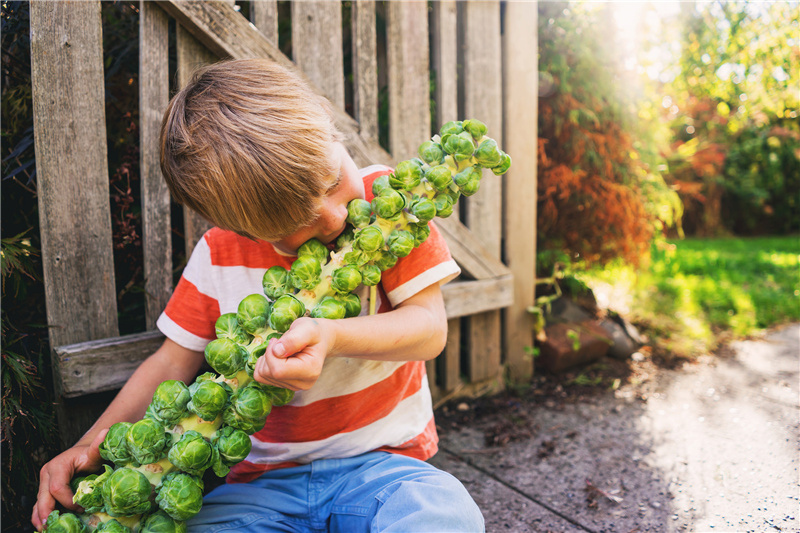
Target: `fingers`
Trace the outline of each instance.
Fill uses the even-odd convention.
[[[279,338],[270,342],[267,349],[267,353],[271,353],[274,357],[283,358],[289,357],[303,351],[307,346],[315,341],[316,334],[315,330],[316,320],[312,319],[298,319],[291,325],[290,329]]]

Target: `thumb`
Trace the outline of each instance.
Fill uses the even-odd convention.
[[[103,459],[99,452],[99,446],[104,440],[109,430],[110,429],[104,429],[98,433],[90,444],[86,451],[86,458],[88,465],[93,465],[102,463]]]
[[[307,346],[307,335],[304,331],[302,324],[298,324],[297,320],[280,338],[275,340],[270,346],[271,353],[274,357],[281,358],[287,358],[299,352]]]

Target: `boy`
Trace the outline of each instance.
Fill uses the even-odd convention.
[[[274,408],[264,429],[252,436],[253,448],[247,459],[233,468],[225,484],[206,496],[201,513],[187,523],[191,531],[467,531],[483,531],[482,514],[458,480],[424,462],[437,451],[437,439],[424,364],[444,349],[447,323],[440,286],[460,272],[435,227],[427,241],[382,275],[376,315],[337,320],[299,318],[278,341],[273,341],[254,369],[256,381],[298,391],[290,405]],[[261,291],[261,275],[272,265],[290,266],[299,245],[313,237],[331,246],[345,228],[347,203],[356,198],[370,199],[372,180],[392,170],[378,165],[360,171],[339,141],[324,100],[309,90],[296,76],[266,60],[242,60],[219,63],[199,71],[191,83],[173,98],[165,114],[161,137],[161,166],[173,197],[216,224],[199,242],[158,325],[168,339],[137,370],[102,416],[79,442],[43,467],[32,522],[39,529],[56,501],[73,510],[68,482],[76,472],[97,470],[102,462],[97,449],[108,427],[120,420],[135,421],[142,417],[157,385],[168,378],[192,382],[203,361],[203,348],[214,336],[214,324],[219,314],[234,312],[243,297]]]

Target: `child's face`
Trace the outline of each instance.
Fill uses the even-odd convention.
[[[289,254],[294,254],[299,247],[309,239],[316,238],[325,244],[333,243],[346,227],[347,205],[351,200],[358,198],[365,199],[365,193],[363,183],[358,168],[341,143],[335,143],[332,156],[339,164],[334,167],[339,169],[338,174],[331,177],[330,187],[324,197],[316,218],[307,225],[281,240],[271,243],[280,251]]]

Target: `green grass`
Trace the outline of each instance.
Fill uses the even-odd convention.
[[[627,309],[615,309],[613,300],[609,308],[620,311],[645,328],[656,344],[679,356],[693,356],[713,350],[722,338],[755,335],[765,328],[800,319],[800,236],[779,237],[702,239],[688,239],[654,244],[649,265],[636,273],[631,267],[619,264],[584,272],[579,276],[597,292],[613,288],[619,293],[628,294]]]

